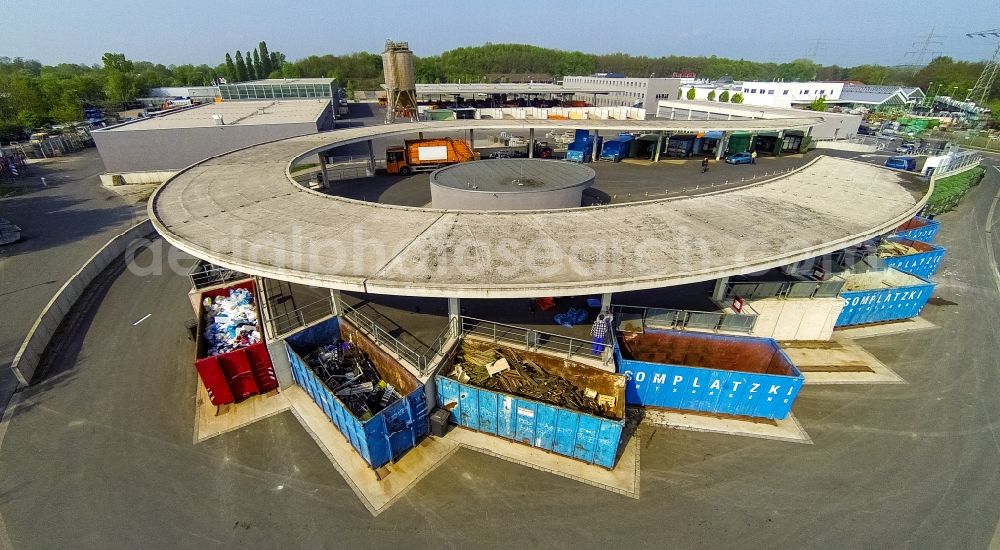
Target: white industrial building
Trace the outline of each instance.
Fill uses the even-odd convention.
[[[599,107],[635,107],[644,108],[651,113],[659,100],[676,99],[678,91],[684,83],[690,82],[690,79],[672,78],[631,78],[612,73],[599,73],[591,76],[566,76],[563,80],[563,87],[568,90],[573,89],[592,90],[596,93],[579,93],[574,95],[574,99],[585,101]]]
[[[746,81],[725,83],[707,82],[692,82],[681,87],[682,95],[679,99],[686,99],[690,89],[695,91],[695,100],[710,100],[711,95],[717,102],[724,91],[731,97],[738,92],[743,95],[743,104],[769,107],[790,108],[796,105],[808,104],[821,97],[829,101],[839,98],[845,86],[844,82],[797,82],[775,81]]]
[[[769,81],[717,82],[702,81],[685,83],[681,88],[681,99],[687,99],[688,90],[695,90],[695,100],[719,101],[722,94],[727,91],[730,98],[737,93],[743,94],[742,104],[767,107],[788,108],[805,106],[819,98],[824,98],[827,104],[872,110],[903,107],[921,102],[925,96],[920,88],[912,87],[869,85],[847,82],[817,81],[803,82]]]

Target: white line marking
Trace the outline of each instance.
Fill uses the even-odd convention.
[[[150,314],[147,314],[143,317],[134,323],[133,322],[133,326],[136,326],[151,316],[151,312]]]

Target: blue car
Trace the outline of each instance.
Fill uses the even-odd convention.
[[[751,164],[753,160],[751,153],[747,152],[739,152],[741,153],[736,153],[729,156],[725,159],[725,162],[731,164]]]

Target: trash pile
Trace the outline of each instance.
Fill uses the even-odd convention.
[[[919,253],[919,250],[913,247],[905,245],[901,243],[890,241],[883,241],[878,246],[877,253],[879,258],[896,257],[909,255]]]
[[[205,314],[205,327],[203,335],[205,339],[207,356],[213,356],[244,348],[261,342],[261,337],[257,327],[257,317],[253,295],[249,290],[242,288],[230,289],[228,296],[220,295],[214,299],[206,297],[202,303]]]
[[[584,309],[571,307],[566,313],[556,314],[554,318],[555,323],[559,324],[568,328],[585,322],[590,314]]]
[[[490,390],[502,392],[537,400],[549,404],[596,415],[606,415],[615,405],[616,397],[601,395],[591,389],[582,390],[566,379],[550,373],[531,360],[522,358],[514,351],[503,347],[481,350],[464,341],[451,376],[463,383],[467,383]]]
[[[390,384],[383,380],[366,353],[358,349],[348,342],[339,339],[336,343],[321,346],[305,356],[304,359],[316,375],[360,421],[366,421],[402,397],[399,392]]]

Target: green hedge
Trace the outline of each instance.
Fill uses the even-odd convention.
[[[936,214],[949,211],[958,205],[959,201],[969,190],[980,182],[984,176],[986,168],[977,165],[977,167],[953,176],[949,176],[936,180],[934,190],[927,204],[930,211]]]

